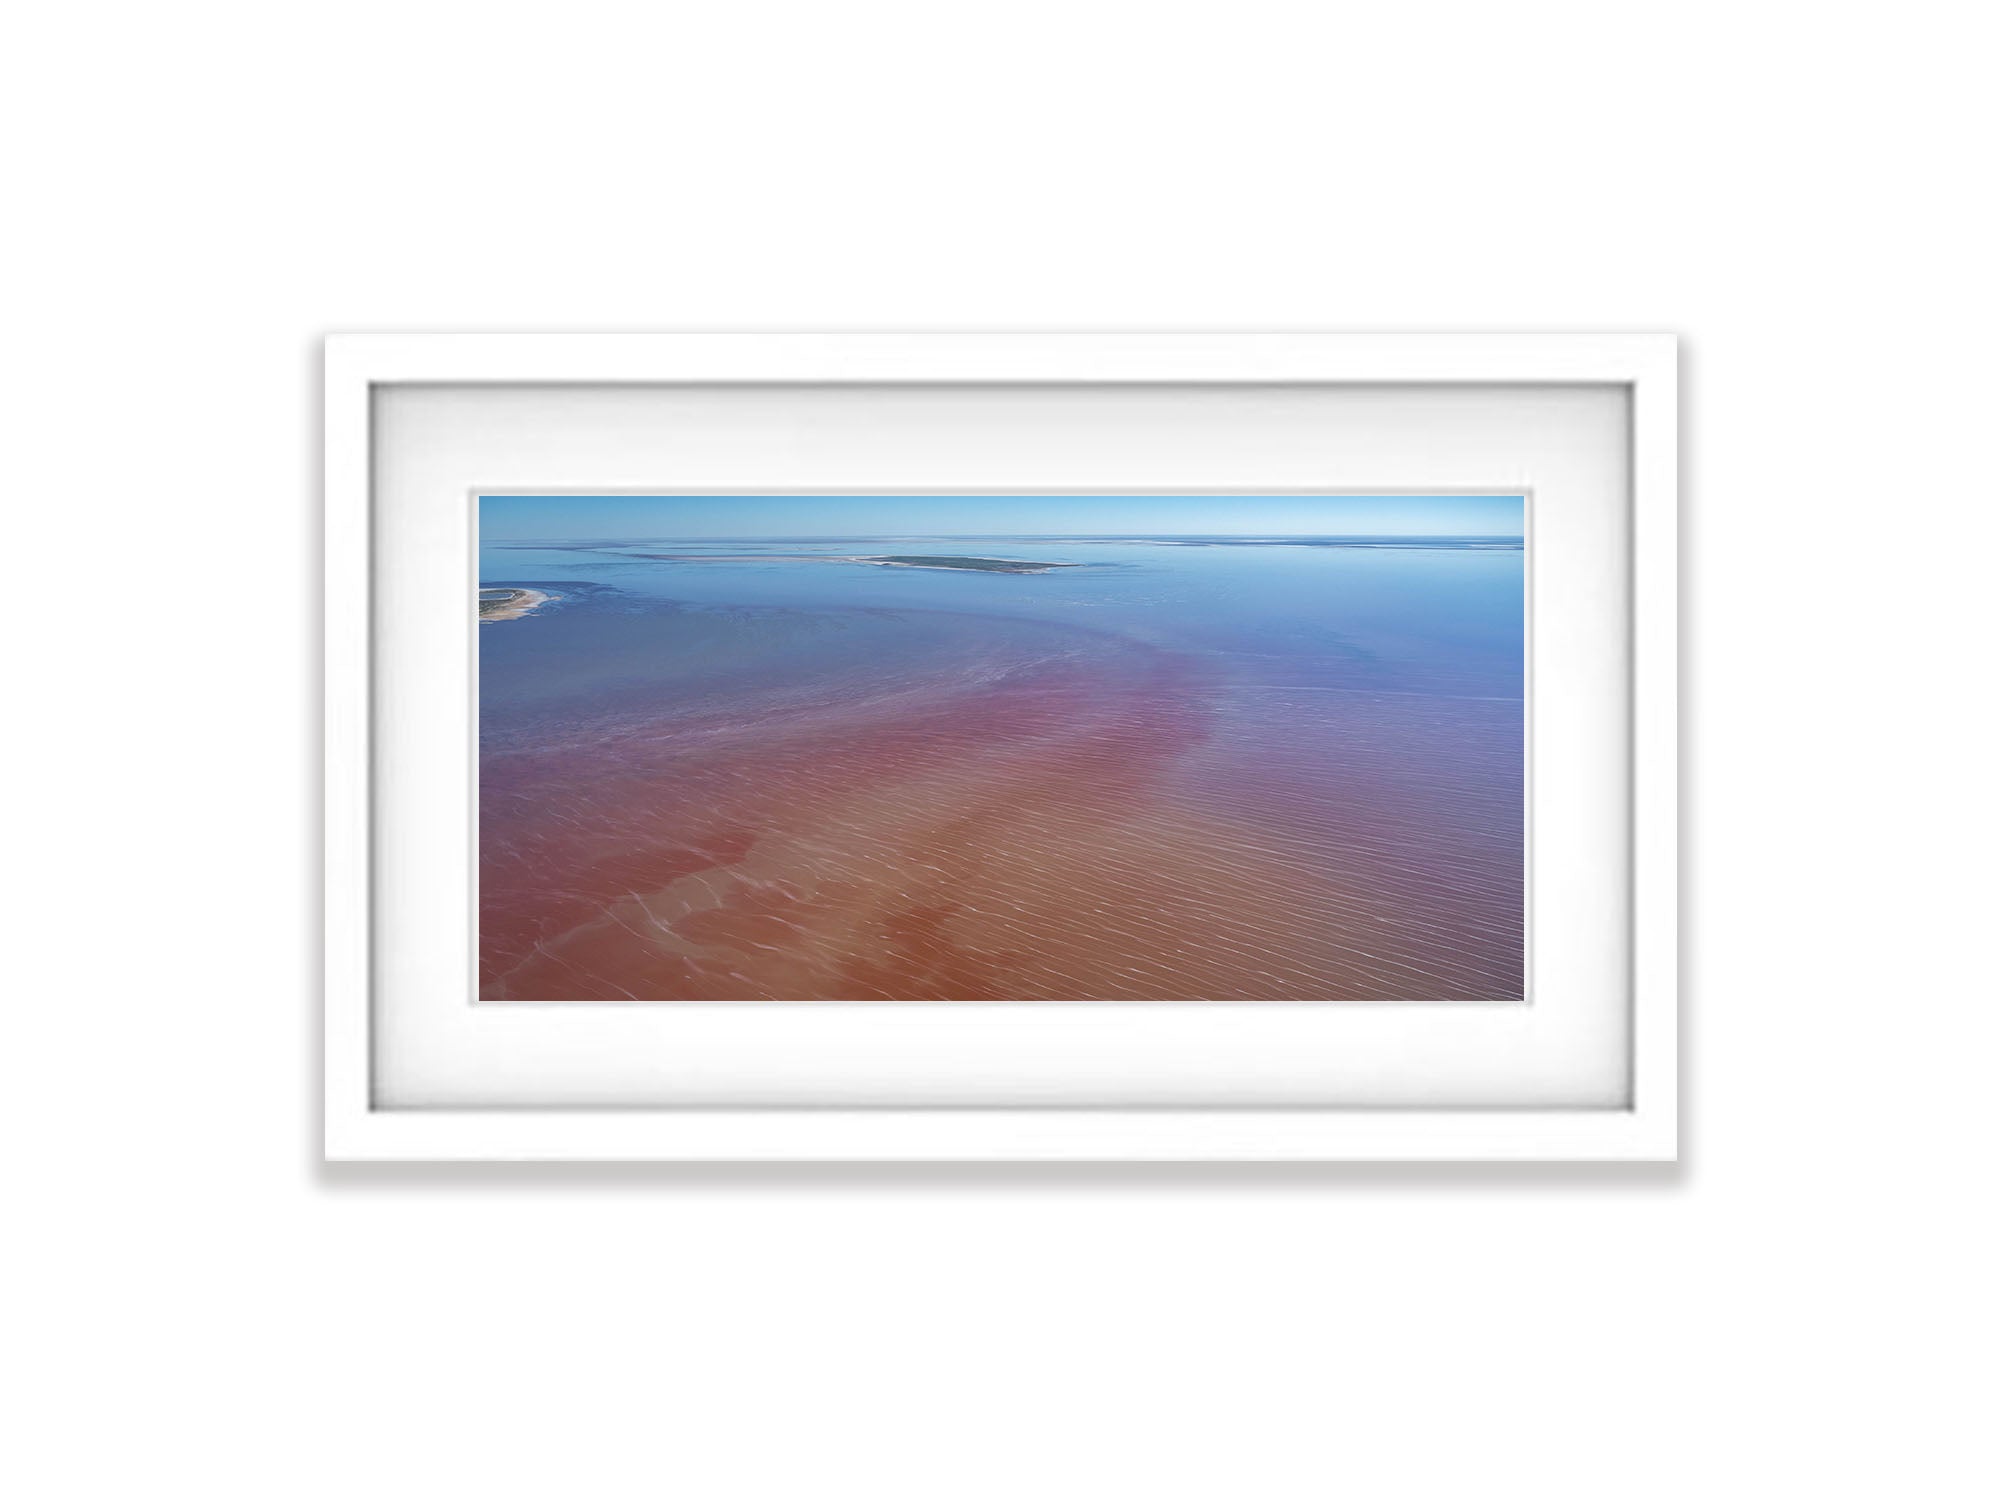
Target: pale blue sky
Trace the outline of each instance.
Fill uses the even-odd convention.
[[[1171,495],[940,495],[861,496],[675,496],[513,495],[480,497],[484,539],[602,539],[1024,535],[1523,535],[1524,501],[1519,495],[1433,496]]]

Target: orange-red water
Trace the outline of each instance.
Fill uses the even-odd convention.
[[[705,641],[760,642],[709,676],[617,674],[552,688],[512,722],[492,706],[481,770],[481,999],[791,1001],[1505,999],[1521,994],[1520,702],[1494,698],[1311,688],[1242,679],[1201,656],[1108,633],[991,620],[974,631],[926,617],[699,617]],[[572,617],[554,614],[481,628],[554,632]],[[681,621],[643,617],[669,655]]]

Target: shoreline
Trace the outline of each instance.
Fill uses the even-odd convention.
[[[478,592],[478,619],[480,623],[516,620],[523,617],[544,603],[561,597],[533,589],[491,588],[481,587]],[[488,592],[504,592],[508,595],[503,599],[491,599],[483,597]]]

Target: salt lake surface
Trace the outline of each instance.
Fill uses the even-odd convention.
[[[481,993],[483,1000],[1501,1000],[1521,998],[1523,977],[1523,549],[1512,538],[889,538],[492,542],[482,547],[480,585],[556,595],[522,618],[480,625]],[[1030,573],[868,564],[871,556],[996,558],[1065,565]]]

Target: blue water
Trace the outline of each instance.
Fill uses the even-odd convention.
[[[621,613],[664,602],[695,608],[769,607],[792,610],[871,610],[1014,618],[1083,626],[1214,659],[1236,679],[1453,697],[1519,698],[1523,692],[1524,554],[1518,540],[1432,538],[1340,544],[1325,539],[1221,543],[1184,539],[991,539],[912,540],[895,538],[498,543],[481,548],[481,586],[533,586],[565,596],[539,612]],[[1080,564],[1037,575],[864,565],[832,559],[868,554],[980,556]],[[529,631],[483,629],[482,648],[503,658],[534,652]]]

